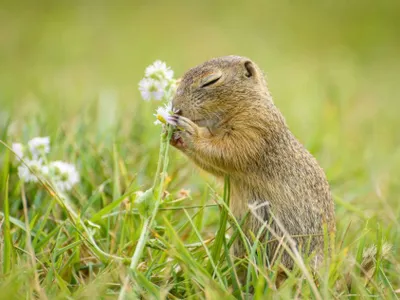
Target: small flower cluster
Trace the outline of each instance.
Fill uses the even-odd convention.
[[[11,148],[16,155],[19,163],[18,170],[18,175],[21,180],[25,182],[31,182],[35,183],[38,182],[38,176],[43,176],[51,181],[60,192],[69,191],[80,181],[79,174],[74,165],[61,161],[56,161],[45,163],[46,159],[46,155],[50,152],[50,137],[37,137],[30,140],[27,146],[20,143],[14,143]]]
[[[157,60],[151,65],[146,68],[145,72],[145,76],[139,83],[139,89],[143,98],[145,101],[156,100],[160,101],[160,100],[168,98],[175,88],[175,81],[173,78],[173,72],[164,62]]]
[[[168,122],[168,117],[175,113],[174,109],[173,111],[171,100],[175,92],[176,88],[176,81],[173,77],[174,73],[164,62],[157,60],[151,65],[146,68],[145,72],[145,76],[139,83],[139,89],[141,93],[142,97],[145,101],[156,100],[165,100],[166,103],[162,106],[158,107],[156,112],[157,113],[153,115],[158,119],[153,124],[164,124]]]

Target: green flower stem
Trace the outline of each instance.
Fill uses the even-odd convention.
[[[167,139],[163,133],[161,135],[161,141],[159,157],[157,171],[152,189],[154,189],[158,185],[159,187],[157,191],[152,191],[155,192],[156,199],[155,203],[154,208],[151,215],[145,219],[142,232],[138,242],[138,244],[132,257],[132,260],[130,266],[131,269],[136,269],[148,238],[148,236],[155,218],[157,214],[159,206],[160,205],[163,192],[163,188],[165,180],[165,176],[168,164],[169,141],[172,135],[172,130],[171,126],[168,126]],[[160,177],[160,175],[161,165],[162,167],[162,172]]]
[[[151,217],[149,217],[144,220],[143,227],[139,240],[134,253],[132,257],[130,267],[132,270],[136,269],[147,241],[148,234],[150,230],[150,226]]]
[[[161,169],[162,165],[162,162],[165,156],[165,135],[163,131],[160,135],[160,145],[159,156],[157,165],[157,169],[156,174],[154,178],[154,183],[153,181],[152,189],[154,189],[156,187]],[[168,126],[168,130],[167,134],[169,135],[169,131],[173,131],[169,129],[172,126]]]
[[[168,125],[167,128],[167,135],[161,132],[161,140],[159,156],[157,170],[152,188],[155,198],[155,203],[154,208],[150,216],[149,216],[144,219],[142,231],[140,236],[135,250],[131,260],[130,268],[133,272],[133,274],[136,274],[138,265],[141,258],[147,241],[160,204],[162,199],[164,185],[168,163],[169,139],[170,141],[173,132],[172,127]],[[119,295],[118,300],[123,300],[125,296],[125,292],[129,284],[129,273],[125,279]],[[155,190],[157,185],[159,189]],[[161,175],[160,177],[160,172],[162,169]]]

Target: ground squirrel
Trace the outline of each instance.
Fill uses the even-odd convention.
[[[322,258],[323,244],[323,224],[327,224],[329,232],[335,232],[334,206],[327,180],[323,171],[315,159],[293,135],[289,129],[282,114],[274,104],[262,72],[257,65],[248,58],[237,56],[227,56],[209,60],[185,73],[178,87],[172,103],[173,107],[178,113],[169,119],[179,128],[172,137],[171,144],[183,152],[201,168],[219,177],[229,174],[231,182],[231,198],[230,207],[236,218],[240,220],[248,211],[252,204],[260,205],[256,212],[258,217],[250,214],[245,223],[245,233],[251,231],[256,235],[261,227],[260,217],[265,221],[281,236],[282,230],[271,216],[279,220],[289,234],[293,236],[304,236],[295,238],[297,245],[303,244],[303,249],[308,246],[317,261]],[[280,261],[287,267],[291,268],[294,264],[288,253],[284,252]],[[278,243],[267,243],[267,253],[270,260],[274,256]],[[245,255],[243,244],[238,241],[234,246],[234,255],[241,256]]]

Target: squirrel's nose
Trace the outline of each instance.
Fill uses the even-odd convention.
[[[175,115],[176,114],[181,116],[182,114],[181,103],[177,97],[175,96],[172,101],[172,107]]]

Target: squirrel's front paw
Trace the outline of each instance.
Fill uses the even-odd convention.
[[[179,131],[175,131],[172,135],[170,142],[170,144],[176,148],[181,149],[179,150],[183,151],[187,148],[183,138],[181,135],[183,133]]]
[[[175,147],[181,150],[185,150],[192,147],[194,137],[199,133],[199,127],[193,122],[189,119],[178,115],[169,116],[167,122],[177,127],[177,130],[174,132],[170,142]]]
[[[190,135],[195,135],[198,131],[199,126],[189,119],[185,117],[181,116],[174,114],[176,115],[169,116],[167,121],[178,128],[178,130],[183,131]]]

